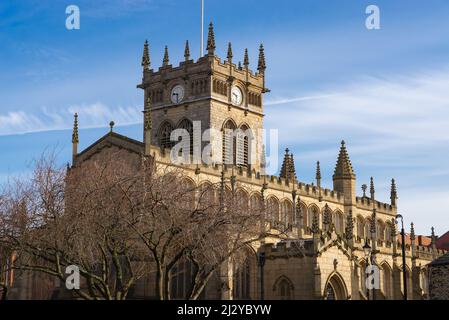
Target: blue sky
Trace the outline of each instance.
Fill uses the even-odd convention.
[[[303,182],[313,182],[315,162],[320,159],[325,186],[331,188],[331,178],[341,140],[345,138],[357,177],[358,188],[374,175],[379,201],[388,201],[390,178],[397,178],[400,210],[408,222],[415,221],[417,232],[428,233],[433,224],[440,235],[449,229],[449,169],[447,165],[449,132],[449,2],[445,0],[414,1],[406,0],[303,0],[299,1],[237,0],[206,0],[206,22],[214,21],[218,55],[225,56],[227,42],[232,40],[235,60],[242,60],[245,46],[249,48],[250,61],[255,70],[258,44],[264,42],[267,59],[267,85],[272,91],[265,97],[266,127],[278,129],[281,148],[288,146],[294,152],[298,175]],[[161,64],[164,45],[168,45],[172,64],[182,60],[185,40],[190,40],[192,56],[199,56],[199,0],[75,0],[71,1],[49,0],[0,1],[0,181],[28,172],[32,162],[43,150],[56,149],[62,164],[70,160],[72,113],[80,113],[80,144],[83,149],[106,132],[110,119],[117,123],[116,131],[140,140],[141,126],[142,93],[135,87],[141,77],[140,59],[144,40],[149,39],[153,69]],[[65,8],[72,3],[80,7],[81,13],[81,30],[69,31],[65,28]],[[365,8],[371,4],[379,5],[381,15],[381,30],[365,29]]]

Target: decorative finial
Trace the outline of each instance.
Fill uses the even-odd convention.
[[[315,210],[313,213],[313,216],[311,230],[313,234],[317,234],[319,231],[319,225],[318,214]]]
[[[367,197],[366,196],[367,185],[365,184],[364,183],[361,187],[363,194],[363,198]]]
[[[391,196],[390,194],[391,204],[392,206],[396,206],[397,202],[395,201],[398,199],[397,194],[397,190],[396,186],[395,179],[392,179],[391,186]]]
[[[415,240],[415,235],[414,224],[412,221],[410,231],[410,240],[413,241]]]
[[[241,70],[242,70],[242,65],[240,60],[238,63],[238,69]]]
[[[186,39],[185,50],[184,56],[186,61],[188,61],[190,58],[190,54],[189,41],[187,40]]]
[[[325,228],[326,230],[331,223],[331,210],[327,203],[326,204],[324,210],[323,221],[323,225],[327,226]]]
[[[302,210],[300,197],[298,194],[296,204],[296,216],[299,221],[301,221],[303,217],[302,214],[303,216]]]
[[[215,44],[215,39],[213,26],[212,21],[209,25],[208,39],[207,42],[207,50],[209,55],[214,55],[215,49],[216,49]]]
[[[263,44],[261,44],[259,50],[258,68],[259,73],[263,74],[265,73],[266,67],[265,57]]]
[[[245,49],[244,60],[243,64],[246,69],[248,69],[249,65],[249,62],[248,49]]]
[[[112,120],[109,124],[110,128],[110,132],[113,132],[113,128],[115,124],[114,120],[113,122]]]
[[[148,40],[145,40],[143,54],[142,58],[142,62],[141,64],[144,70],[144,71],[149,70],[150,64],[149,47]]]
[[[353,239],[353,227],[354,229],[353,220],[353,216],[351,208],[348,213],[347,218],[345,232],[346,239],[349,240]]]
[[[228,44],[227,58],[230,63],[232,62],[233,54],[232,49],[232,45],[230,41]]]
[[[164,67],[169,65],[169,61],[168,46],[165,46],[163,61],[163,67]]]
[[[337,178],[355,178],[354,170],[353,170],[351,161],[350,160],[346,147],[346,146],[344,139],[341,143],[341,147],[339,153],[337,163],[334,172],[334,179]]]
[[[72,143],[75,144],[79,143],[78,126],[78,115],[76,112],[74,115],[74,123],[72,137]]]
[[[375,234],[377,230],[376,231],[377,219],[376,209],[373,209],[373,211],[371,217],[370,226],[370,230],[371,234]]]
[[[435,229],[432,225],[431,230],[431,243],[432,245],[436,244],[436,240]]]
[[[375,198],[375,194],[374,181],[372,176],[370,179],[370,191],[371,199],[374,200]]]
[[[144,108],[144,130],[146,131],[150,131],[152,128],[151,109],[151,101],[150,97],[148,97]]]
[[[395,238],[397,234],[396,225],[396,219],[394,218],[391,219],[391,225],[390,223],[391,229],[391,239],[394,239]]]
[[[296,173],[294,162],[294,156],[292,152],[290,155],[291,171],[291,173],[293,181],[294,182],[296,178]]]
[[[319,180],[321,180],[322,176],[321,178],[320,162],[318,161],[317,160],[316,174],[316,178],[317,182]]]
[[[295,181],[296,179],[296,172],[294,162],[293,154],[289,154],[290,150],[286,147],[284,158],[281,169],[280,176],[280,177],[290,181]]]

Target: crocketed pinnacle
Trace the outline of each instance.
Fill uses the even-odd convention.
[[[212,21],[209,25],[208,35],[207,44],[207,50],[209,55],[214,55],[215,50],[216,48],[215,43],[215,39],[213,26]]]
[[[392,206],[396,206],[396,200],[398,199],[397,194],[397,189],[396,184],[394,179],[392,179],[391,184],[391,196],[390,194],[391,204]]]
[[[166,45],[165,47],[163,60],[163,64],[162,64],[164,67],[169,65],[169,59],[168,48]]]
[[[152,128],[152,124],[151,105],[151,100],[148,96],[144,109],[144,130],[146,131],[150,131]]]
[[[266,64],[264,50],[263,44],[261,44],[259,50],[258,68],[259,73],[265,73],[266,68]]]
[[[346,223],[345,232],[346,239],[349,240],[353,239],[353,230],[354,226],[353,221],[353,217],[352,210],[349,210],[349,214],[347,215],[347,219]]]
[[[319,231],[319,222],[318,213],[314,211],[313,216],[311,230],[313,234],[317,234]]]
[[[186,61],[190,59],[190,53],[189,42],[190,41],[186,40],[185,49],[184,56]]]
[[[74,123],[72,137],[72,143],[79,143],[78,126],[78,115],[76,112],[74,115]]]
[[[324,208],[323,219],[323,225],[328,226],[331,224],[331,210],[327,203]]]
[[[233,57],[232,46],[231,42],[228,43],[227,59],[230,63],[231,62]]]
[[[414,224],[412,221],[410,231],[410,237],[411,241],[414,241],[415,239],[415,235]]]
[[[347,151],[346,146],[344,141],[342,141],[340,150],[337,162],[334,173],[334,178],[355,178],[355,176],[351,162]]]
[[[319,180],[321,180],[321,176],[320,163],[321,162],[317,161],[316,174],[316,178],[317,182]]]
[[[244,61],[243,64],[245,68],[248,68],[249,64],[249,60],[248,49],[245,49],[244,57]]]
[[[436,244],[436,239],[435,230],[433,226],[431,228],[431,244],[434,245]]]
[[[149,70],[150,64],[149,47],[148,41],[146,40],[145,40],[143,52],[142,58],[142,62],[141,64],[144,70]]]
[[[296,175],[293,154],[289,154],[289,149],[287,148],[285,152],[283,163],[281,168],[280,177],[290,181],[296,180]]]
[[[301,206],[301,201],[299,195],[297,198],[295,210],[296,212],[297,221],[301,221],[303,217],[303,214]]]

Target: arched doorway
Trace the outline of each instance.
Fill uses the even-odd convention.
[[[324,292],[324,296],[323,294],[325,300],[347,300],[348,298],[347,290],[344,281],[341,276],[337,273],[333,273],[329,278],[326,284]]]

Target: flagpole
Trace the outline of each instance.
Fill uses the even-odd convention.
[[[201,40],[200,57],[203,57],[204,49],[204,0],[201,0]]]

